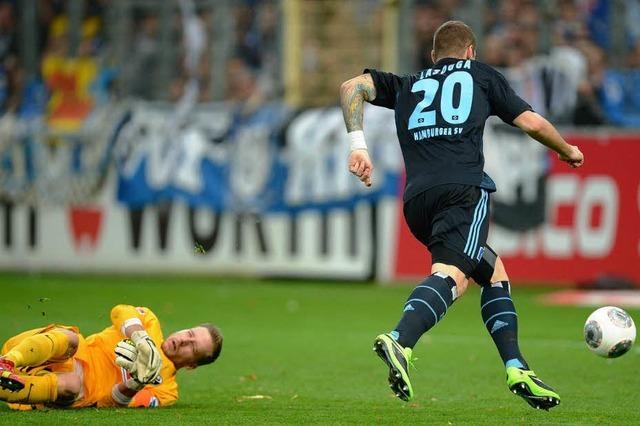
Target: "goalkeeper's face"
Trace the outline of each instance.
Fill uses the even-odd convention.
[[[168,336],[161,346],[164,353],[173,363],[177,369],[185,367],[195,368],[198,364],[198,361],[209,356],[213,353],[213,341],[210,333],[206,328],[200,326],[178,331]]]

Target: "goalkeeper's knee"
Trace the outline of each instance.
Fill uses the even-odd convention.
[[[64,406],[69,405],[76,401],[82,390],[83,385],[81,377],[74,373],[64,373],[58,375],[56,404],[62,405]]]

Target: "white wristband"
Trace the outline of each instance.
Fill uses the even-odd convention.
[[[142,322],[138,318],[134,317],[134,318],[127,319],[127,320],[123,322],[122,329],[121,327],[122,334],[126,336],[125,329],[126,331],[126,328],[132,325],[138,325],[142,326]]]
[[[367,146],[365,140],[364,133],[361,129],[356,131],[348,132],[350,139],[350,151],[359,150],[363,149],[367,151]]]
[[[128,406],[132,399],[133,398],[126,395],[125,395],[119,390],[118,385],[119,384],[117,384],[112,387],[112,395],[111,393],[112,398],[118,405],[123,406]]]

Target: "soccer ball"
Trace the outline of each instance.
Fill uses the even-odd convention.
[[[627,312],[617,307],[609,306],[596,309],[587,319],[584,328],[584,338],[590,350],[600,356],[608,358],[615,358],[627,353],[635,341],[636,333],[636,329],[633,321]]]

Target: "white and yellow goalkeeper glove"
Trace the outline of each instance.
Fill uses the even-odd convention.
[[[116,354],[116,364],[120,366],[131,373],[132,377],[139,382],[145,384],[158,384],[159,375],[162,364],[161,356],[153,341],[146,332],[141,330],[133,332],[131,336],[131,340],[125,339],[118,343],[115,350]]]

